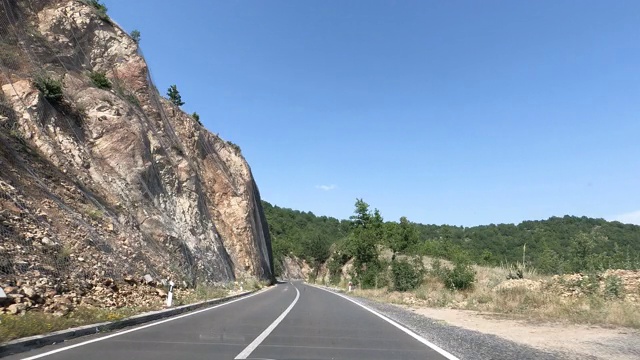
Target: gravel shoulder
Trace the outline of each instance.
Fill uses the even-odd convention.
[[[540,322],[536,323],[522,320],[517,320],[501,317],[497,314],[483,313],[475,311],[448,309],[420,308],[404,308],[413,313],[451,325],[492,335],[521,344],[548,351],[557,353],[568,359],[583,359],[587,358],[600,359],[623,360],[640,359],[640,332],[636,330],[627,328],[606,328],[598,326],[578,325]]]
[[[411,308],[378,302],[370,299],[353,297],[358,301],[373,308],[408,327],[428,340],[450,352],[462,360],[469,359],[616,359],[624,360],[640,358],[640,332],[630,329],[609,329],[597,327],[549,324],[534,324],[522,321],[498,318],[494,315],[475,312],[449,309]]]

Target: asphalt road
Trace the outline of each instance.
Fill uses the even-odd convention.
[[[338,295],[299,282],[280,284],[269,290],[235,301],[185,315],[111,333],[85,337],[11,356],[4,359],[43,359],[52,360],[129,359],[152,360],[185,359],[362,359],[404,359],[439,360],[448,358],[430,347],[425,340],[408,330]]]

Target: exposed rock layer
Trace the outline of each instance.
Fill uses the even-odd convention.
[[[236,146],[211,133],[192,118],[158,94],[137,44],[119,27],[93,7],[80,1],[8,0],[0,6],[0,169],[0,287],[37,286],[57,292],[74,291],[111,279],[117,282],[128,276],[139,277],[149,273],[156,279],[172,279],[182,286],[192,286],[199,283],[226,282],[245,277],[272,280],[271,244],[258,190],[248,165]],[[63,100],[47,99],[36,85],[39,79],[59,80],[62,84]],[[99,89],[90,78],[91,73],[106,73],[111,89]]]

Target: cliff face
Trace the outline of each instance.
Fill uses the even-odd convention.
[[[76,283],[101,278],[125,279],[149,274],[156,279],[171,279],[185,286],[206,282],[224,282],[246,277],[272,279],[271,243],[257,188],[248,165],[236,146],[211,133],[167,100],[159,96],[135,41],[95,7],[81,1],[8,0],[0,4],[0,194],[0,287],[40,282],[42,287],[63,285],[72,289]],[[105,73],[111,88],[99,88],[90,78],[97,73]],[[42,93],[55,88],[56,80],[62,85],[62,99]]]

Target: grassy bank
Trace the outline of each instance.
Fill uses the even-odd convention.
[[[90,324],[118,320],[151,310],[158,310],[153,308],[122,308],[113,310],[85,307],[80,307],[64,316],[56,316],[47,313],[32,311],[28,312],[23,315],[0,315],[0,343],[19,338],[47,333]]]
[[[351,294],[384,302],[416,307],[448,308],[478,311],[532,321],[544,321],[640,328],[640,288],[636,279],[640,278],[640,273],[626,272],[634,279],[622,281],[610,272],[583,276],[578,274],[561,276],[540,276],[530,272],[526,273],[524,279],[506,280],[509,269],[474,266],[476,277],[473,287],[466,290],[450,290],[446,288],[440,278],[430,273],[426,274],[422,285],[412,291],[404,292],[391,291],[387,288],[362,290],[356,290]]]

